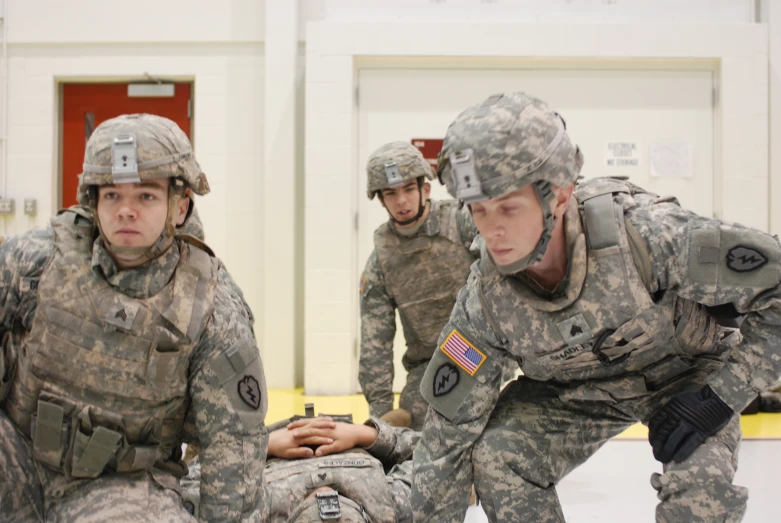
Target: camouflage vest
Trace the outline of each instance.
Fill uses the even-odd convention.
[[[52,219],[55,238],[54,254],[41,275],[38,287],[38,307],[29,334],[22,343],[18,372],[5,406],[9,415],[32,441],[35,459],[53,469],[76,478],[95,478],[105,471],[130,472],[165,465],[180,445],[180,435],[188,402],[188,368],[192,353],[213,310],[216,279],[216,266],[205,252],[183,243],[181,259],[169,284],[153,297],[146,299],[131,298],[112,287],[91,269],[92,225],[70,211]]]
[[[375,231],[374,242],[379,264],[384,277],[386,290],[398,309],[408,349],[405,358],[411,362],[422,362],[430,359],[435,349],[441,331],[448,321],[459,290],[465,285],[470,266],[475,260],[463,243],[457,224],[458,203],[454,201],[432,202],[428,221],[415,236],[407,238],[399,235],[393,231],[387,222]]]
[[[570,263],[570,287],[565,296],[549,300],[541,299],[515,277],[503,277],[492,267],[489,256],[482,257],[480,280],[482,307],[491,326],[510,352],[521,361],[524,374],[533,379],[567,382],[625,376],[629,373],[637,373],[638,386],[643,390],[660,386],[673,377],[692,369],[693,358],[705,354],[712,356],[722,350],[718,342],[721,330],[701,305],[677,297],[672,293],[649,294],[641,273],[650,273],[650,260],[647,254],[639,257],[637,251],[646,249],[635,229],[624,222],[623,201],[640,192],[639,188],[615,179],[599,179],[585,182],[577,188],[575,196],[579,209],[567,211],[567,219],[580,220],[580,235],[574,242]]]
[[[386,476],[381,462],[362,449],[353,449],[348,451],[323,457],[316,457],[299,460],[284,460],[270,459],[265,467],[264,478],[269,494],[270,506],[269,523],[284,523],[296,507],[303,502],[310,493],[321,487],[329,487],[361,506],[372,523],[392,523],[396,521],[396,516],[392,493],[391,479]]]

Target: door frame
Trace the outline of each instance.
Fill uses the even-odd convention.
[[[68,84],[107,84],[143,83],[149,82],[149,78],[130,77],[124,76],[113,76],[109,77],[55,77],[55,113],[57,121],[54,127],[54,141],[57,158],[56,169],[53,173],[52,186],[56,188],[53,204],[52,215],[56,214],[63,199],[63,164],[64,86]],[[195,79],[191,76],[162,76],[154,78],[163,82],[180,83],[186,83],[190,85],[190,128],[189,132],[192,145],[195,147]]]

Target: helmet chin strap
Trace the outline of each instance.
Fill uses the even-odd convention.
[[[543,232],[535,248],[531,253],[512,263],[507,265],[501,265],[493,261],[501,275],[510,275],[515,274],[542,260],[552,237],[552,233],[556,223],[556,219],[550,208],[550,204],[555,196],[551,188],[550,182],[539,181],[534,183],[535,192],[543,210],[544,216]],[[493,260],[489,251],[488,255]]]
[[[417,214],[413,217],[407,220],[399,221],[393,216],[388,209],[388,213],[391,219],[396,225],[405,226],[412,224],[419,220],[423,215],[425,211],[426,206],[423,198],[422,191],[418,191],[420,192],[418,210]]]

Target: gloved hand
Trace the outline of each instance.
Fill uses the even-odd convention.
[[[389,411],[379,418],[393,427],[398,427],[409,428],[411,425],[411,415],[407,410],[400,408]]]
[[[671,460],[681,462],[688,458],[705,439],[721,430],[727,424],[734,414],[733,410],[717,396],[708,385],[698,391],[682,393],[676,396],[651,416],[649,423],[649,441],[652,447],[654,456],[660,462],[667,463]]]

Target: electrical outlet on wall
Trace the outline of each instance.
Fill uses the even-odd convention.
[[[32,198],[24,199],[24,211],[26,215],[33,216],[37,213],[37,200]]]
[[[0,198],[0,215],[9,215],[14,213],[14,200],[9,198]]]

